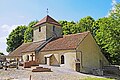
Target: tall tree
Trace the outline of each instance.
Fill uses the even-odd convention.
[[[94,32],[95,34],[95,38],[98,44],[101,48],[106,57],[107,57],[112,64],[120,64],[120,51],[119,53],[120,45],[120,35],[119,37],[120,31],[120,26],[116,26],[117,23],[116,20],[112,19],[114,18],[108,17],[106,18],[102,18],[96,21],[94,25],[95,29],[96,28]]]
[[[24,35],[24,41],[25,43],[30,42],[32,42],[33,38],[32,40],[33,36],[33,28],[32,27],[39,21],[33,21],[29,23],[28,27],[25,32]]]
[[[4,55],[1,51],[0,54],[0,55]]]
[[[111,31],[112,41],[113,41],[111,45],[112,45],[110,49],[109,48],[109,52],[113,53],[116,59],[116,61],[114,63],[120,64],[120,3],[116,3],[118,4],[115,4],[114,9],[110,11],[110,13],[109,17],[113,19],[114,21],[114,26],[112,26]],[[113,22],[112,21],[112,23],[113,23]]]
[[[72,34],[73,32],[73,30],[71,30],[72,28],[75,24],[75,22],[73,21],[70,22],[66,21],[59,21],[59,22],[62,26],[63,34],[67,35],[68,34]]]
[[[27,27],[25,26],[18,26],[17,28],[10,33],[7,39],[7,50],[6,48],[7,52],[11,52],[21,45],[24,41],[24,32],[26,31]]]
[[[85,17],[81,19],[80,20],[77,24],[78,24],[78,29],[81,30],[80,32],[88,31],[93,32],[93,27],[92,26],[95,21],[91,16],[86,16],[88,17]]]

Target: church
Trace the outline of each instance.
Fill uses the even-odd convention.
[[[31,61],[36,61],[40,64],[42,64],[52,66],[56,66],[63,67],[67,68],[72,69],[79,72],[88,72],[86,73],[92,72],[93,69],[100,69],[104,66],[109,64],[108,60],[105,57],[102,53],[99,47],[93,37],[89,31],[75,34],[66,35],[62,35],[62,28],[60,24],[58,22],[48,15],[47,16],[40,20],[37,24],[33,26],[33,42],[24,43],[11,53],[10,52],[9,56],[14,56],[19,57],[20,60],[24,62]]]

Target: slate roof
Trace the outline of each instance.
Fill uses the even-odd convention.
[[[53,40],[45,45],[40,51],[48,51],[63,50],[73,50],[77,48],[77,47],[84,39],[88,34],[90,32],[85,32],[81,33],[68,35],[64,35],[63,37]],[[24,53],[29,52],[34,52],[39,46],[40,48],[40,44],[41,45],[46,41],[38,41],[40,42],[36,42],[24,43],[19,47],[11,53],[8,55],[13,56],[21,56],[23,52]]]
[[[66,35],[61,38],[59,38],[48,43],[41,51],[49,51],[62,50],[72,50],[77,48],[77,47],[84,39],[88,34],[90,32],[84,32],[82,33],[76,34]]]
[[[55,20],[48,15],[45,17],[36,24],[32,27],[35,27],[45,23],[48,23],[60,26],[60,24]]]

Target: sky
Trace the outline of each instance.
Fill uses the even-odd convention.
[[[96,20],[99,18],[100,18],[104,17],[108,15],[109,10],[114,9],[113,6],[112,8],[114,2],[115,3],[119,0],[0,0],[0,52],[3,52],[5,54],[9,54],[6,51],[6,47],[7,47],[6,43],[6,39],[12,30],[16,28],[19,25],[28,25],[30,21],[39,20],[46,16],[47,14],[47,7],[49,12],[48,14],[56,20],[62,20],[73,21],[77,22],[78,21],[82,18],[87,16],[91,16],[92,17]]]

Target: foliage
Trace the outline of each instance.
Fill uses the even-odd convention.
[[[105,78],[94,78],[88,77],[84,79],[81,80],[113,80],[115,79]]]
[[[119,37],[120,33],[120,4],[117,4],[115,7],[114,11],[111,11],[109,17],[103,18],[98,19],[93,25],[94,27],[93,33],[95,34],[95,38],[99,46],[101,47],[102,51],[108,59],[112,64],[120,64],[120,49],[119,51],[120,47],[120,35]]]
[[[33,28],[32,27],[39,21],[33,21],[29,23],[28,27],[25,32],[24,35],[24,41],[25,43],[30,42],[32,42],[33,38],[32,40],[33,36]]]
[[[7,39],[7,52],[11,52],[21,45],[24,41],[24,33],[27,28],[26,26],[18,26],[17,28],[10,33]]]
[[[80,32],[88,31],[92,32],[93,31],[93,27],[92,26],[95,21],[92,17],[88,16],[87,17],[80,19],[80,21],[78,23],[78,29],[82,31]]]
[[[59,21],[59,22],[62,26],[63,33],[61,33],[67,35],[68,34],[72,34],[73,33],[71,29],[72,29],[72,28],[75,24],[75,22],[71,21],[72,22],[64,21]]]
[[[110,11],[109,17],[112,17],[113,19],[120,20],[120,3],[117,3],[114,7],[114,9]]]
[[[1,51],[0,54],[0,55],[4,55]]]
[[[73,34],[82,32],[87,31],[91,31],[91,34],[93,29],[92,30],[93,27],[92,26],[95,21],[92,17],[88,16],[87,17],[80,19],[80,21],[75,23],[74,21],[69,22],[67,21],[60,21],[58,22],[62,25],[63,33],[63,34],[67,35],[68,34]]]

